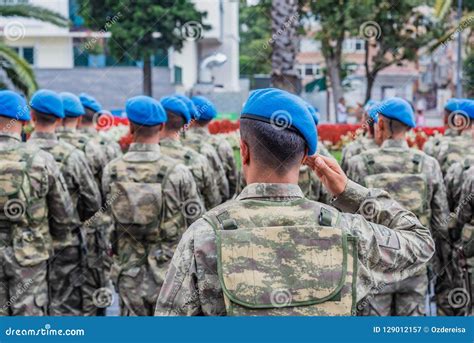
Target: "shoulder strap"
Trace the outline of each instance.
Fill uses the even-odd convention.
[[[420,174],[422,171],[424,159],[424,155],[419,153],[416,153],[416,152],[412,155],[413,171],[415,173]]]
[[[366,163],[366,164],[369,174],[373,174],[374,173],[374,169],[375,159],[373,155],[371,154],[364,154],[363,157]]]

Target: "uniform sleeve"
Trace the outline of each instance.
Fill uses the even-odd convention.
[[[348,160],[347,163],[347,176],[348,178],[356,183],[363,184],[364,180],[364,179],[368,174],[364,161],[358,156],[354,156]]]
[[[444,179],[444,182],[446,186],[447,198],[448,203],[450,211],[455,211],[460,199],[461,194],[462,182],[463,168],[461,163],[456,162],[449,168]]]
[[[76,186],[78,190],[78,203],[79,213],[81,217],[81,221],[85,221],[94,215],[100,208],[102,203],[102,199],[100,191],[88,164],[84,154],[80,151],[76,150],[70,157],[70,159],[74,159],[72,176],[73,175]]]
[[[368,189],[349,181],[345,191],[334,201],[333,205],[345,213],[342,216],[341,226],[347,229],[349,233],[358,238],[358,258],[359,262],[358,277],[358,299],[362,298],[374,287],[390,282],[397,282],[417,272],[434,255],[434,243],[428,228],[422,226],[414,214],[406,210],[389,196],[387,192],[377,189]]]
[[[225,171],[223,166],[217,153],[214,148],[210,147],[203,147],[202,152],[208,160],[212,168],[215,172],[214,177],[215,175],[217,185],[221,196],[222,201],[229,199],[229,186]]]
[[[222,162],[228,182],[229,186],[229,196],[231,197],[235,194],[237,185],[237,168],[232,148],[230,144],[223,138],[219,143],[217,152]]]
[[[449,241],[448,228],[449,211],[445,185],[439,164],[436,160],[430,158],[430,169],[428,172],[430,176],[429,182],[431,182],[433,188],[433,192],[430,206],[432,211],[431,215],[430,228],[435,240],[439,239],[445,241]]]
[[[473,220],[474,216],[474,170],[472,166],[468,173],[470,173],[464,182],[462,186],[461,196],[459,202],[459,207],[456,211],[457,217],[457,226],[460,230],[467,223],[471,222]]]
[[[202,166],[201,170],[202,174],[203,186],[201,193],[202,193],[205,203],[207,209],[211,209],[221,203],[221,197],[217,183],[212,170],[206,158],[202,156]]]
[[[53,157],[47,153],[41,152],[39,153],[46,163],[47,185],[47,191],[46,198],[49,218],[48,219],[50,231],[52,236],[59,240],[67,238],[71,231],[80,225],[79,219],[78,217],[64,179]]]

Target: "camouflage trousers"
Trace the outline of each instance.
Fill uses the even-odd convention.
[[[84,269],[82,263],[81,249],[80,246],[69,246],[60,250],[56,251],[54,257],[50,260],[49,267],[49,287],[51,300],[49,310],[49,315],[54,316],[83,316],[82,301],[82,289],[84,277]]]
[[[47,271],[47,262],[42,262],[32,266],[23,266],[18,263],[14,255],[13,248],[9,246],[0,247],[0,316],[42,316],[47,314],[48,296]]]
[[[360,309],[359,315],[366,316],[425,316],[425,304],[428,287],[428,278],[426,273],[412,276],[400,282],[388,284],[378,292],[365,298],[366,306]]]
[[[122,316],[153,316],[157,300],[163,281],[161,277],[157,281],[156,272],[147,264],[142,264],[144,265],[134,267],[121,271],[118,277],[116,286],[120,297],[120,307]]]

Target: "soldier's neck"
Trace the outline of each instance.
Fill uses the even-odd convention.
[[[245,177],[247,184],[256,183],[275,183],[298,184],[299,174],[299,170],[294,171],[281,175],[276,174],[273,170],[264,171],[260,170],[254,170],[252,169],[247,171]]]
[[[133,142],[133,143],[146,144],[159,144],[160,139],[158,138],[160,137],[134,137]]]
[[[160,139],[164,139],[177,140],[175,141],[179,140],[180,134],[180,132],[178,131],[167,131],[165,130],[160,133]]]
[[[35,132],[40,133],[45,133],[54,134],[56,130],[56,126],[52,125],[53,126],[46,126],[36,124],[35,128]]]

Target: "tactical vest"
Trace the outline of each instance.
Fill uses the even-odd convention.
[[[369,188],[378,188],[386,190],[392,197],[403,205],[407,209],[415,214],[424,226],[429,227],[431,216],[431,210],[429,200],[427,176],[423,173],[424,154],[411,149],[403,152],[385,149],[381,149],[376,153],[367,153],[363,155],[369,175],[365,177],[364,182],[365,186]]]
[[[289,202],[277,201],[247,200],[231,201],[205,214],[204,218],[215,229],[218,264],[218,275],[223,291],[227,315],[246,316],[264,315],[275,316],[302,315],[313,316],[340,316],[352,314],[356,303],[357,253],[356,238],[349,235],[339,227],[340,215],[334,209],[323,207],[319,204],[303,198]]]
[[[21,147],[20,149],[0,151],[0,232],[8,235],[14,251],[15,256],[19,264],[23,266],[35,265],[49,258],[48,248],[51,239],[46,221],[48,212],[46,200],[47,189],[42,186],[48,181],[41,178],[45,176],[35,176],[35,182],[40,182],[39,190],[33,187],[30,171],[34,157],[38,151],[27,147]]]
[[[176,165],[175,161],[163,156],[157,157],[153,160],[142,161],[140,160],[134,160],[133,156],[128,156],[126,154],[113,164],[110,169],[111,183],[107,201],[110,205],[111,211],[116,223],[116,229],[119,234],[125,234],[130,235],[137,241],[151,244],[160,242],[161,226],[164,221],[163,190],[163,186]]]

